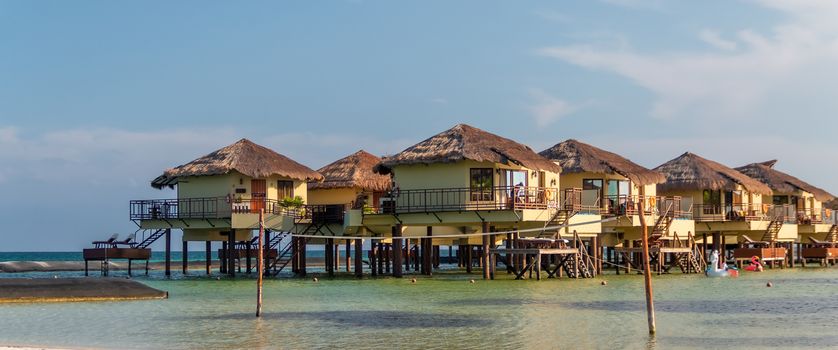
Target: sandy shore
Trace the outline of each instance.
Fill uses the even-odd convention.
[[[150,299],[163,299],[168,297],[168,293],[147,286],[135,281],[122,278],[66,278],[56,279],[42,278],[36,279],[14,278],[0,279],[0,303],[37,302],[97,301],[133,300]]]

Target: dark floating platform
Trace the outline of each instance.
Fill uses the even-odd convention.
[[[43,279],[4,278],[0,280],[0,303],[54,302],[105,301],[162,299],[169,297],[167,292],[155,289],[135,281],[121,278],[79,278]]]

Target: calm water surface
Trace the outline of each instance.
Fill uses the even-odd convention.
[[[675,275],[654,277],[659,333],[654,339],[646,335],[642,276],[608,275],[596,280],[574,280],[514,281],[503,275],[500,280],[485,282],[476,275],[441,273],[431,278],[419,277],[415,286],[407,279],[388,278],[356,280],[350,277],[331,279],[321,277],[319,283],[300,279],[267,280],[265,286],[265,318],[254,318],[255,280],[192,278],[165,280],[156,275],[138,280],[170,293],[169,300],[118,302],[0,305],[0,344],[143,349],[309,348],[313,347],[388,348],[556,348],[642,349],[647,348],[825,348],[838,346],[838,268],[783,269],[744,275],[737,279],[713,279],[700,276]],[[53,276],[52,274],[4,274],[0,277]],[[600,286],[601,279],[609,281],[607,286]],[[775,287],[764,287],[771,280]]]

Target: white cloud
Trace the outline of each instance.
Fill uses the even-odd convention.
[[[193,129],[141,132],[107,128],[80,128],[50,131],[25,137],[20,135],[17,128],[0,128],[0,162],[6,165],[4,176],[7,183],[14,179],[37,180],[55,182],[82,182],[99,185],[134,181],[146,183],[164,169],[198,157],[226,143],[235,141],[235,132],[227,129]]]
[[[448,100],[444,98],[438,97],[430,99],[430,102],[438,104],[447,104],[448,102]]]
[[[721,33],[708,30],[698,34],[701,38],[719,48],[736,50],[707,52],[673,51],[662,53],[646,53],[624,46],[603,48],[595,43],[543,48],[541,54],[587,68],[614,72],[653,92],[655,99],[651,114],[659,118],[694,117],[723,119],[730,118],[755,118],[756,112],[766,101],[792,97],[805,100],[807,92],[794,90],[789,86],[827,86],[833,90],[838,88],[836,73],[822,68],[833,66],[838,56],[838,1],[795,1],[763,0],[754,3],[781,11],[786,15],[785,21],[777,25],[767,35],[748,29],[737,32],[734,40],[724,40]]]
[[[563,117],[574,113],[579,107],[565,100],[553,96],[540,89],[530,89],[529,96],[533,101],[531,105],[527,107],[536,122],[537,125],[541,127],[549,125],[557,121]]]
[[[738,45],[735,41],[725,40],[727,39],[722,38],[719,32],[714,30],[706,29],[699,32],[699,38],[703,41],[719,49],[731,51],[736,49]]]

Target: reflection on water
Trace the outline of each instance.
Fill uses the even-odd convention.
[[[715,348],[824,348],[838,345],[834,322],[838,317],[837,289],[838,268],[826,269],[771,270],[760,274],[745,274],[739,279],[711,279],[700,276],[658,276],[654,278],[658,334],[651,338],[647,333],[641,276],[606,276],[607,286],[600,285],[600,280],[575,280],[515,281],[503,274],[498,280],[467,283],[472,277],[442,273],[411,284],[408,279],[321,278],[319,282],[289,279],[265,281],[264,318],[255,318],[255,281],[199,278],[164,280],[158,275],[138,279],[150,285],[170,292],[170,299],[159,301],[0,305],[0,344],[143,349],[309,348],[314,347],[365,348],[605,348],[628,349]],[[764,286],[769,280],[775,284],[771,289]]]
[[[343,326],[377,328],[436,328],[459,327],[484,327],[493,325],[491,320],[460,316],[444,313],[426,313],[399,311],[368,311],[359,310],[355,311],[323,311],[268,313],[262,316],[262,320],[274,320],[283,321],[299,320],[325,322],[338,326]],[[255,316],[251,313],[234,313],[230,314],[216,314],[208,316],[195,316],[173,317],[177,320],[202,319],[231,320],[241,320],[252,321]]]

